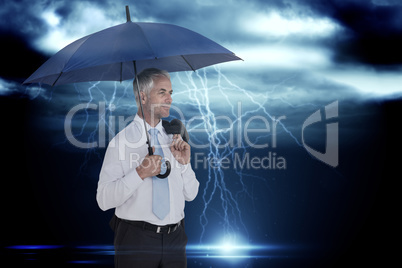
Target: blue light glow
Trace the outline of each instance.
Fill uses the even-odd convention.
[[[276,254],[272,252],[281,249],[281,247],[273,245],[261,245],[239,244],[207,244],[203,245],[201,244],[199,245],[187,245],[187,252],[188,258],[196,259],[201,258],[206,258],[233,259],[263,258],[271,257]],[[286,248],[282,248],[283,251]]]
[[[81,246],[76,246],[77,249],[96,250],[114,250],[114,246],[112,245],[83,245]]]
[[[85,250],[89,251],[87,252],[88,254],[97,255],[101,255],[105,256],[114,255],[114,246],[112,245],[84,245],[80,246],[76,246],[75,248],[81,250]]]
[[[292,256],[296,257],[300,255],[300,250],[304,252],[304,249],[289,245],[266,244],[254,245],[232,241],[233,243],[223,240],[225,242],[213,244],[188,244],[186,248],[186,252],[188,260],[198,262],[202,260],[207,261],[208,259],[214,262],[224,262],[230,265],[241,265],[247,262],[259,259],[279,259],[283,258],[287,259]],[[21,257],[25,260],[34,260],[41,261],[52,256],[60,256],[66,254],[70,260],[64,260],[68,263],[73,264],[91,264],[95,265],[104,264],[112,264],[114,255],[114,245],[94,244],[89,245],[66,246],[56,245],[15,245],[6,248],[13,250],[17,249],[16,253],[21,256],[27,255],[27,250],[36,250],[33,252],[29,252],[31,258],[32,254],[38,259]],[[43,251],[47,249],[51,251]],[[62,248],[62,250],[56,250]]]
[[[56,245],[13,245],[15,246],[11,246],[7,247],[10,249],[23,250],[41,250],[54,249],[58,249],[63,247],[64,246]]]
[[[70,261],[69,263],[76,264],[94,264],[98,263],[98,261],[92,260],[78,260],[74,261]]]

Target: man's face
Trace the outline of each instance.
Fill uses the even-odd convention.
[[[154,86],[149,94],[149,96],[145,96],[145,99],[143,103],[144,113],[145,111],[148,115],[147,117],[154,121],[155,124],[158,123],[161,118],[168,117],[170,108],[172,102],[172,98],[171,96],[173,92],[171,82],[167,77],[161,76],[154,80]]]

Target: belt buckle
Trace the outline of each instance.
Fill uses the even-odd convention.
[[[161,229],[160,225],[159,227],[158,225],[156,232],[156,233],[160,233]]]

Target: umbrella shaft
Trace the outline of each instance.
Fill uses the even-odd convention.
[[[151,147],[148,133],[145,118],[143,108],[141,100],[140,92],[138,78],[137,79],[137,74],[136,61],[133,61],[134,67],[135,76],[135,80],[137,85],[138,101],[140,105],[139,107],[141,111],[141,113],[143,120],[144,125],[145,133],[147,139],[148,149],[149,155],[153,155],[153,152],[152,147]]]
[[[126,8],[126,12],[127,22],[130,22],[131,21],[129,9],[129,6],[126,5],[125,8]]]

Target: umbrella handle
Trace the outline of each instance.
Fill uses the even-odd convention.
[[[155,176],[159,178],[161,179],[164,179],[168,177],[170,175],[171,169],[171,165],[169,161],[167,160],[165,160],[166,170],[167,171],[163,174],[159,174]],[[148,147],[148,151],[149,155],[153,155],[153,151],[151,147]]]
[[[171,165],[169,161],[167,160],[165,160],[166,170],[167,171],[163,174],[159,174],[155,176],[159,178],[161,179],[164,179],[168,177],[170,175],[171,169]]]

